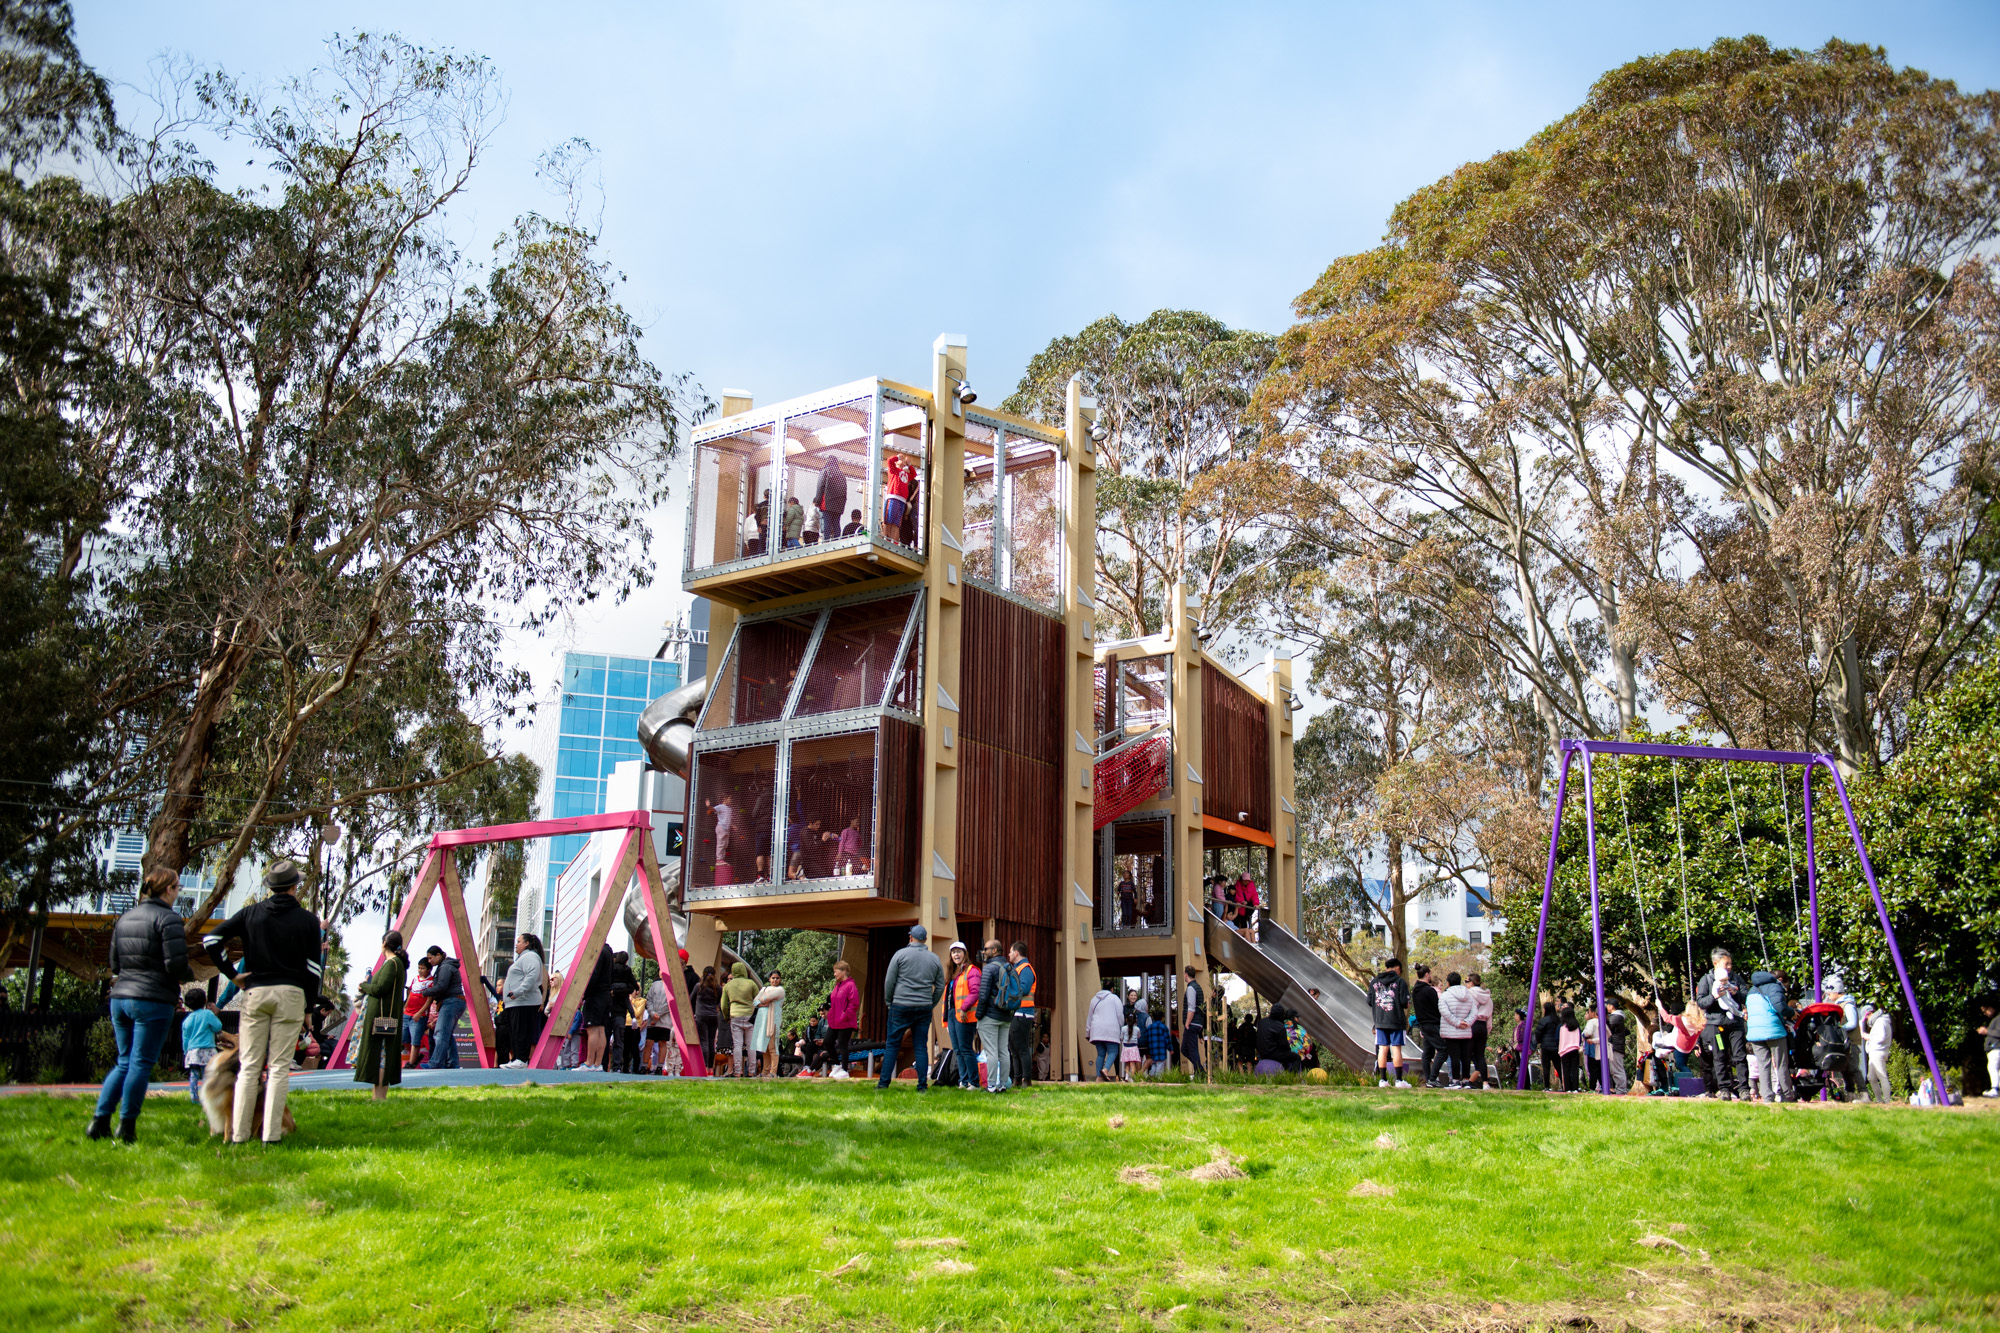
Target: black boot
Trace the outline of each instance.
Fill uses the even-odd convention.
[[[86,1138],[92,1140],[105,1139],[111,1137],[110,1118],[108,1114],[95,1115],[86,1131]]]
[[[128,1143],[136,1142],[136,1116],[121,1117],[117,1133],[119,1140]]]

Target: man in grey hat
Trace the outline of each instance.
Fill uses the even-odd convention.
[[[231,1142],[245,1142],[251,1139],[260,1077],[265,1083],[265,1115],[260,1137],[267,1143],[280,1143],[291,1065],[300,1032],[321,985],[321,924],[294,896],[302,876],[294,861],[282,860],[271,866],[263,879],[269,895],[250,904],[203,937],[210,960],[244,992],[238,1049],[240,1062],[236,1086]],[[230,940],[242,940],[242,967],[233,965],[226,951]]]
[[[912,1033],[918,1091],[928,1089],[928,1042],[935,1009],[945,992],[945,975],[941,962],[927,946],[927,931],[922,924],[910,926],[908,944],[891,957],[885,978],[884,991],[887,1014],[886,1047],[877,1089],[886,1089],[896,1070],[897,1054],[904,1032]]]

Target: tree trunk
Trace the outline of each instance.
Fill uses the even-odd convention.
[[[201,673],[191,710],[184,724],[166,773],[166,790],[160,810],[152,825],[141,874],[163,868],[177,875],[186,868],[192,821],[201,813],[207,768],[212,760],[216,735],[252,655],[246,642],[249,626],[237,625],[235,634],[218,634],[224,646]],[[226,888],[221,882],[193,919],[203,919]]]
[[[1389,920],[1387,930],[1392,956],[1408,962],[1407,900],[1403,864],[1404,847],[1400,838],[1390,834],[1386,839],[1387,870],[1389,887]]]

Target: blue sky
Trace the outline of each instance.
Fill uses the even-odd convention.
[[[537,153],[574,135],[599,149],[606,248],[625,272],[656,363],[772,400],[870,374],[922,376],[931,338],[945,329],[969,336],[974,383],[999,398],[1042,344],[1109,311],[1133,318],[1167,305],[1205,309],[1237,325],[1282,328],[1292,300],[1330,259],[1371,245],[1393,203],[1461,163],[1514,145],[1576,105],[1599,73],[1634,56],[1756,31],[1781,44],[1815,46],[1833,35],[1885,45],[1892,59],[1980,89],[2000,85],[2000,5],[1340,5],[817,4],[653,5],[80,3],[77,23],[84,55],[116,81],[145,84],[149,60],[168,51],[270,78],[308,66],[334,29],[371,28],[491,57],[505,76],[510,105],[462,223],[468,242],[492,236],[518,209],[550,206],[531,175]]]

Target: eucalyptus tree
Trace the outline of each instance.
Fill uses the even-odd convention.
[[[523,679],[494,665],[503,629],[537,627],[565,607],[648,580],[646,514],[660,498],[688,389],[652,366],[574,195],[560,217],[521,216],[477,265],[452,244],[446,224],[471,183],[501,105],[496,75],[485,61],[363,35],[333,42],[323,67],[265,91],[218,73],[190,75],[172,88],[165,123],[131,148],[130,188],[116,206],[123,239],[112,280],[171,331],[173,354],[160,369],[185,419],[165,440],[129,434],[114,441],[131,529],[142,534],[120,611],[162,643],[153,695],[121,715],[161,796],[145,864],[178,872],[198,845],[216,846],[210,909],[257,838],[301,809],[281,799],[322,718],[435,664],[469,710],[503,715],[521,695]],[[229,802],[208,799],[224,778]]]
[[[1096,399],[1104,438],[1099,448],[1097,580],[1114,631],[1137,636],[1160,631],[1169,620],[1168,590],[1178,583],[1203,600],[1203,623],[1217,629],[1242,626],[1256,603],[1249,590],[1261,556],[1270,550],[1262,522],[1283,482],[1263,448],[1259,423],[1249,409],[1254,390],[1270,364],[1274,343],[1268,335],[1234,329],[1201,312],[1161,310],[1134,324],[1108,315],[1074,335],[1058,337],[1033,358],[1006,408],[1046,421],[1061,421],[1067,382],[1075,375]]]

